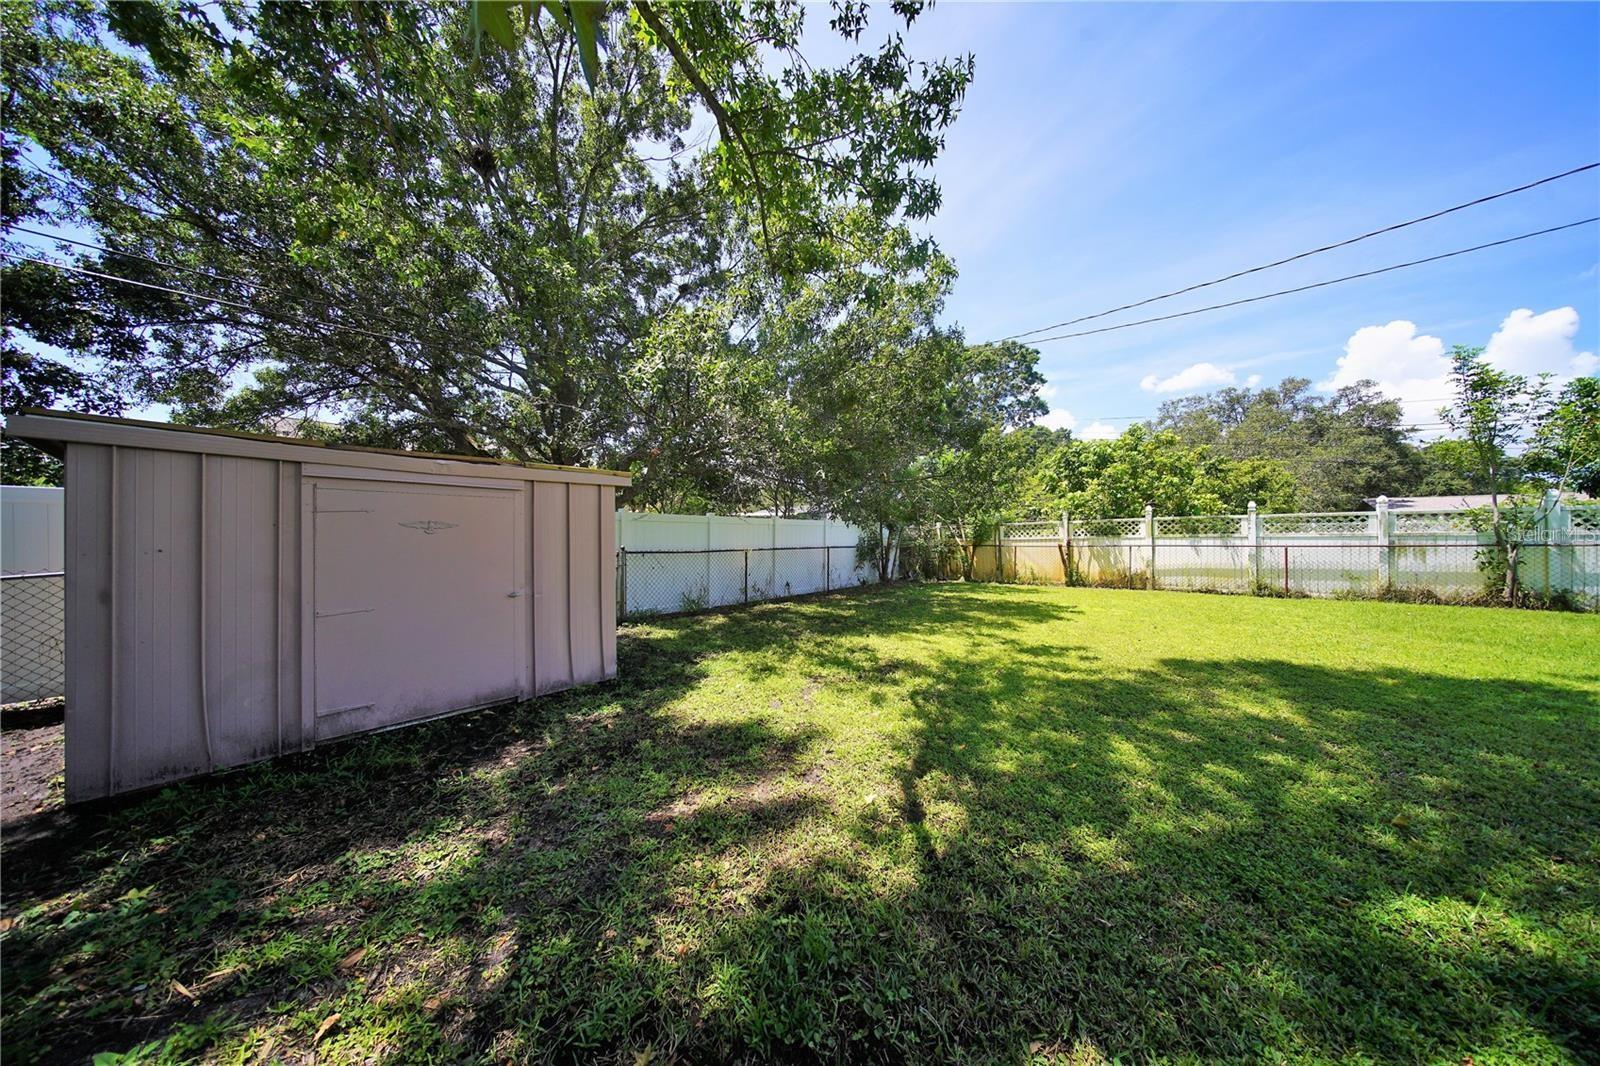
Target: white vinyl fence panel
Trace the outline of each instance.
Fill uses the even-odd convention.
[[[875,581],[878,573],[870,563],[857,563],[857,548],[863,532],[853,525],[833,519],[789,519],[766,517],[655,514],[620,510],[617,514],[619,612],[626,616],[678,613],[831,590]]]
[[[995,543],[974,548],[974,578],[987,580],[1104,585],[1133,588],[1355,597],[1396,594],[1463,603],[1489,599],[1482,557],[1492,537],[1465,511],[1390,511],[1382,499],[1374,512],[1256,514],[1201,516],[1157,516],[1149,511],[1137,518],[1086,518],[1065,516],[1058,522],[1018,523],[1002,527]],[[1521,543],[1518,565],[1519,583],[1528,593],[1590,609],[1600,608],[1600,505],[1563,503],[1551,496],[1541,504],[1542,521]]]
[[[59,572],[63,570],[64,550],[64,490],[60,488],[0,485],[0,574]]]

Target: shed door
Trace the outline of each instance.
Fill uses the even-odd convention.
[[[314,519],[312,564],[316,733],[319,739],[387,726],[520,696],[523,690],[528,603],[522,554],[522,496],[519,491],[374,481],[313,480],[309,484]]]

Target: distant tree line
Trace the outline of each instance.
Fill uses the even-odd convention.
[[[987,434],[976,448],[933,455],[923,463],[929,476],[923,521],[939,523],[963,539],[986,537],[998,522],[1063,515],[1135,517],[1148,505],[1164,515],[1241,514],[1253,500],[1261,512],[1358,510],[1376,496],[1500,494],[1509,500],[1554,488],[1600,496],[1600,379],[1580,377],[1557,392],[1546,382],[1498,373],[1482,361],[1480,349],[1457,348],[1454,379],[1458,392],[1470,380],[1498,383],[1491,400],[1451,399],[1435,417],[1458,435],[1418,444],[1397,400],[1382,396],[1372,382],[1360,382],[1325,396],[1313,392],[1310,380],[1292,377],[1262,389],[1232,388],[1164,403],[1154,419],[1132,425],[1114,440],[1083,440],[1066,430],[1027,429]]]

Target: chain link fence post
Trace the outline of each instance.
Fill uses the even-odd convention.
[[[1153,505],[1147,504],[1144,511],[1145,529],[1149,547],[1149,567],[1147,575],[1147,588],[1152,591],[1156,589],[1156,568],[1155,564],[1156,544],[1156,523]]]
[[[1381,592],[1386,593],[1391,589],[1393,582],[1393,565],[1391,540],[1392,524],[1390,518],[1388,496],[1380,495],[1375,502],[1375,526],[1378,560],[1378,584]]]
[[[1260,567],[1260,527],[1256,501],[1249,500],[1245,519],[1247,586],[1250,594],[1259,594],[1261,590]]]
[[[628,600],[627,596],[628,588],[628,549],[624,546],[619,549],[618,582],[618,618],[626,618],[628,613]]]

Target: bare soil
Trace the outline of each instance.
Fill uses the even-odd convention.
[[[63,806],[62,777],[64,768],[63,709],[58,701],[52,704],[13,706],[0,713],[0,824],[9,830],[19,827],[21,823]]]

